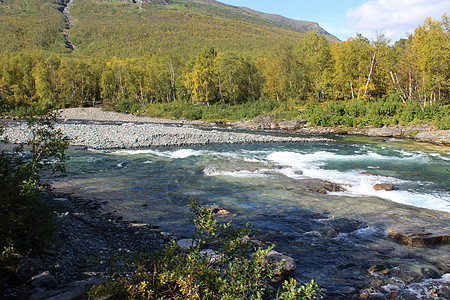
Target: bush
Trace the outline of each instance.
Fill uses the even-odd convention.
[[[31,252],[45,247],[51,239],[56,226],[54,210],[42,197],[41,192],[43,186],[39,175],[40,171],[47,169],[53,171],[64,171],[64,162],[67,158],[65,153],[70,141],[59,131],[55,130],[52,123],[53,117],[29,118],[29,125],[32,135],[30,141],[15,148],[13,152],[1,151],[0,156],[0,249],[2,253],[0,259],[1,269],[11,269],[10,258],[17,254],[25,255]]]
[[[283,285],[284,290],[280,293],[269,286],[268,282],[272,276],[272,267],[265,264],[265,256],[273,247],[266,249],[256,248],[243,237],[249,233],[249,225],[239,228],[234,228],[229,223],[220,225],[214,217],[213,209],[204,207],[193,203],[191,208],[195,215],[194,221],[195,229],[192,247],[187,250],[179,249],[174,239],[155,256],[142,255],[128,260],[124,269],[117,273],[104,283],[91,289],[89,295],[91,299],[231,299],[313,299],[320,298],[321,289],[313,282],[298,288],[295,280],[286,281]],[[214,256],[208,256],[201,250],[205,248],[209,248],[215,252]]]

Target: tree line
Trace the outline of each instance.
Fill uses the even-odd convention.
[[[358,101],[368,103],[394,95],[404,106],[411,102],[423,112],[430,107],[438,111],[449,105],[450,51],[450,19],[445,13],[439,21],[429,18],[408,37],[393,44],[381,34],[374,41],[358,35],[343,42],[331,44],[323,37],[314,32],[307,33],[297,44],[285,43],[265,55],[256,55],[206,48],[189,59],[175,52],[128,59],[114,57],[100,58],[43,52],[31,52],[11,53],[0,58],[0,109],[5,112],[31,106],[53,108],[87,106],[101,104],[128,110],[137,110],[159,103],[188,102],[207,105],[224,104],[231,106],[269,98],[280,103],[289,103],[288,109],[299,109],[310,103],[317,103]]]

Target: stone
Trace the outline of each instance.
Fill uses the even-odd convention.
[[[373,186],[374,190],[378,191],[383,190],[387,191],[391,191],[395,190],[395,186],[393,184],[385,183],[378,183],[380,184],[376,184]]]
[[[441,130],[437,131],[432,131],[419,133],[413,138],[417,141],[422,142],[428,142],[440,145],[450,145],[450,130]]]
[[[386,266],[382,265],[375,265],[368,269],[371,274],[375,274],[376,273],[385,275],[391,272],[389,270]]]
[[[358,174],[366,176],[373,176],[384,177],[388,177],[390,176],[382,175],[378,174],[364,171],[365,172],[361,172]]]
[[[291,131],[296,130],[300,128],[300,122],[297,120],[284,120],[279,122],[278,122],[277,126],[278,124],[279,129],[284,130]]]
[[[193,239],[189,238],[187,239],[182,239],[177,241],[177,245],[179,249],[184,250],[189,250],[191,248],[196,247],[197,244],[195,243]]]
[[[93,277],[86,280],[79,281],[70,283],[69,288],[71,289],[47,299],[48,300],[55,300],[76,299],[84,299],[83,295],[91,288],[95,285],[101,284],[102,280],[103,279],[95,277]]]
[[[381,128],[372,128],[367,131],[367,135],[373,137],[401,137],[402,135],[402,129],[398,127],[393,127],[385,126]]]
[[[41,260],[38,259],[26,258],[21,259],[19,262],[19,267],[15,273],[16,277],[20,279],[21,280],[27,280],[31,278],[33,276],[37,274],[39,269],[42,264]]]
[[[48,288],[55,287],[57,284],[56,279],[47,271],[45,271],[41,273],[32,277],[31,280],[31,285],[34,287],[44,288]]]
[[[265,264],[268,265],[272,265],[273,267],[273,274],[279,276],[285,276],[292,275],[296,269],[296,265],[294,259],[286,255],[280,253],[274,250],[271,250],[266,254],[265,259]]]
[[[210,249],[203,249],[205,250],[201,250],[200,253],[201,254],[207,258],[210,264],[212,264],[220,262],[221,258],[221,256],[217,254],[214,250]]]
[[[415,246],[427,246],[439,244],[446,244],[450,242],[450,235],[442,234],[435,234],[428,232],[417,232],[407,233],[396,231],[391,229],[387,232],[388,236],[398,241],[408,245]]]
[[[297,170],[299,171],[294,171],[294,174],[299,175],[303,175],[303,171]]]

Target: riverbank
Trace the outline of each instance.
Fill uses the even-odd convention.
[[[58,300],[73,299],[83,294],[90,289],[93,285],[98,284],[109,275],[107,271],[114,267],[113,258],[123,259],[128,255],[135,253],[149,253],[153,252],[164,243],[164,237],[156,230],[156,226],[132,221],[125,221],[113,212],[104,209],[104,203],[92,199],[78,198],[64,194],[45,194],[46,199],[59,208],[57,215],[58,229],[53,243],[42,252],[33,254],[27,258],[21,258],[19,262],[20,267],[13,276],[2,278],[1,287],[4,295],[0,295],[2,299],[29,299],[33,300],[48,299]]]
[[[380,128],[318,127],[309,127],[306,121],[301,120],[283,121],[276,121],[274,117],[270,115],[263,115],[248,121],[228,122],[224,123],[216,122],[161,119],[125,114],[109,111],[104,111],[99,108],[75,108],[73,109],[65,109],[58,112],[61,120],[70,121],[70,120],[87,121],[118,122],[150,123],[159,124],[167,124],[201,126],[205,127],[222,126],[253,130],[272,130],[293,132],[310,135],[340,134],[357,135],[361,135],[375,137],[385,137],[406,138],[413,139],[420,142],[425,142],[440,145],[450,145],[450,130],[436,130],[433,126],[426,124],[420,124],[396,126],[388,126]]]

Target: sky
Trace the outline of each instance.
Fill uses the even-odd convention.
[[[237,0],[217,0],[229,5],[246,7],[266,13],[278,14],[291,19],[302,20],[317,22],[323,28],[343,41],[360,33],[373,40],[378,34],[383,34],[393,42],[406,37],[408,33],[414,33],[414,29],[423,24],[426,17],[431,17],[439,21],[444,13],[450,13],[450,0],[327,0]]]

